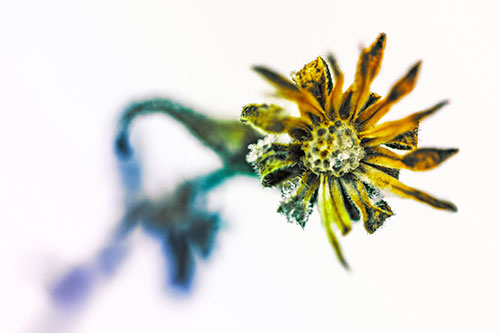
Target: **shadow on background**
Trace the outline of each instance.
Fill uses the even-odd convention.
[[[236,120],[226,120],[214,119],[167,99],[152,99],[130,105],[120,116],[115,144],[115,151],[119,171],[125,193],[125,213],[110,240],[90,262],[72,268],[54,284],[50,291],[51,299],[56,307],[65,310],[75,310],[83,306],[91,295],[97,283],[113,276],[126,258],[130,247],[128,239],[132,231],[141,226],[153,238],[161,243],[166,265],[168,265],[167,287],[188,295],[192,288],[195,271],[195,255],[205,259],[211,255],[221,221],[219,212],[210,212],[207,207],[207,197],[211,191],[233,176],[239,175],[256,176],[254,172],[245,159],[248,152],[248,145],[255,142],[263,136],[257,132]],[[206,146],[216,152],[223,162],[223,167],[181,183],[155,200],[147,197],[142,192],[142,173],[141,162],[131,147],[129,139],[129,130],[135,118],[159,112],[170,116],[186,127],[190,133]]]

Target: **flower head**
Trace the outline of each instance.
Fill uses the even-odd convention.
[[[279,106],[264,104],[252,104],[244,107],[240,119],[269,134],[250,147],[250,152],[247,158],[259,174],[264,186],[277,186],[281,188],[283,198],[278,211],[287,217],[289,222],[294,222],[304,227],[316,202],[330,242],[342,264],[348,267],[332,227],[337,226],[343,236],[351,230],[352,222],[362,219],[366,230],[370,233],[376,231],[393,212],[387,203],[382,198],[382,192],[391,192],[402,197],[417,200],[437,208],[452,211],[458,210],[453,203],[438,199],[426,193],[399,182],[399,170],[425,171],[435,167],[456,153],[459,149],[417,148],[419,123],[425,118],[436,112],[448,102],[443,101],[428,109],[414,113],[397,121],[379,122],[395,103],[412,91],[415,85],[421,63],[417,62],[391,89],[385,99],[370,91],[370,86],[380,69],[387,36],[382,33],[372,45],[362,50],[353,83],[343,92],[344,77],[332,55],[327,56],[329,64],[320,56],[292,75],[293,82],[265,67],[257,66],[253,68],[274,86],[280,96],[296,103],[300,113],[299,117],[293,116]],[[407,151],[404,155],[395,151]]]

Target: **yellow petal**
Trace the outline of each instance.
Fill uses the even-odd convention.
[[[335,234],[331,227],[331,225],[327,223],[323,223],[324,226],[328,237],[328,239],[331,245],[335,251],[337,257],[340,262],[344,267],[344,268],[348,270],[350,269],[348,264],[343,254],[342,250]]]
[[[383,200],[377,201],[378,206],[373,204],[363,183],[358,179],[351,175],[341,179],[355,205],[360,209],[363,217],[364,226],[367,232],[373,233],[381,226],[387,218],[393,215],[393,213],[389,206]]]
[[[249,123],[258,128],[259,128],[268,133],[272,133],[276,134],[283,133],[289,133],[294,138],[303,141],[310,139],[311,135],[310,131],[311,127],[306,121],[301,118],[291,116],[284,110],[280,107],[275,105],[261,104],[251,104],[244,107],[239,120],[245,123]]]
[[[387,97],[372,106],[361,114],[355,120],[361,130],[368,129],[373,126],[389,111],[391,107],[403,97],[410,93],[415,86],[421,64],[420,60],[408,71],[406,75],[395,84],[390,91]]]
[[[312,118],[311,115],[316,116],[321,118],[323,113],[321,105],[319,103],[312,94],[306,91],[302,91],[292,82],[269,68],[262,66],[254,66],[253,69],[261,75],[273,85],[277,90],[278,94],[285,98],[293,101],[297,103],[301,116]]]
[[[351,113],[352,105],[353,90],[354,90],[353,86],[350,86],[344,93],[342,97],[342,102],[341,104],[338,112],[341,119],[348,119]]]
[[[406,166],[402,161],[402,156],[386,148],[381,147],[377,146],[375,147],[371,147],[365,150],[365,157],[363,158],[363,162],[393,168],[400,169]]]
[[[377,169],[366,164],[362,163],[357,169],[353,171],[353,174],[363,181],[383,190],[388,191],[405,198],[410,198],[427,204],[435,208],[456,212],[457,210],[456,206],[452,203],[447,201],[438,199],[426,193],[406,185],[394,178]]]
[[[391,148],[402,150],[412,150],[417,148],[418,142],[418,132],[419,126],[417,126],[408,131],[401,134],[389,141],[383,144]]]
[[[386,42],[386,35],[383,33],[378,36],[376,41],[368,48],[362,50],[358,63],[354,82],[352,88],[353,94],[351,104],[351,109],[349,112],[349,117],[350,121],[355,120],[357,115],[368,99],[370,92],[370,86],[380,69]]]
[[[346,178],[350,178],[353,176],[350,174],[348,174],[338,179],[342,193],[343,203],[351,221],[359,221],[361,217],[362,213],[353,199],[353,196],[356,196],[358,193],[354,192],[345,185],[346,181]]]
[[[328,95],[332,88],[332,82],[328,68],[325,62],[321,57],[317,57],[315,60],[307,64],[299,71],[293,75],[293,79],[301,92],[306,92],[312,95],[318,102],[322,110],[324,110]]]
[[[371,92],[366,102],[361,109],[358,114],[363,112],[376,103],[380,100],[381,96],[375,93]]]
[[[423,171],[431,169],[437,166],[458,152],[458,149],[449,149],[427,148],[420,148],[409,153],[403,156],[402,161],[408,169],[415,171]]]
[[[287,94],[299,94],[299,89],[295,85],[295,84],[286,78],[272,70],[264,66],[254,66],[253,69],[260,74],[272,84],[279,90]]]
[[[381,147],[371,147],[365,151],[366,155],[362,162],[399,169],[405,168],[414,171],[425,171],[436,167],[459,151],[456,149],[421,148],[420,148],[402,156],[388,149]]]
[[[335,223],[339,226],[338,219],[338,214],[336,210],[331,196],[331,192],[329,186],[328,177],[322,175],[321,180],[318,201],[318,207],[323,225],[325,229],[330,243],[334,249],[338,259],[346,269],[350,269],[343,255],[340,245],[334,232],[332,228],[332,224]]]
[[[434,106],[429,109],[412,114],[402,119],[394,121],[389,121],[381,124],[369,130],[364,131],[360,133],[359,137],[363,139],[363,144],[369,147],[376,146],[381,144],[388,143],[396,137],[417,127],[421,120],[433,114],[447,104],[447,101],[443,101]]]
[[[327,58],[333,70],[335,80],[335,84],[330,94],[328,99],[330,100],[329,104],[329,108],[325,108],[327,114],[331,120],[336,120],[339,116],[338,110],[339,111],[342,99],[342,91],[344,80],[344,75],[340,69],[335,58],[332,54],[328,54]]]
[[[343,236],[351,230],[351,221],[348,213],[345,207],[342,196],[342,190],[339,181],[335,178],[322,175],[321,178],[318,202],[318,207],[324,223],[336,224]]]

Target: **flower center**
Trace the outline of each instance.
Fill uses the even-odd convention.
[[[339,120],[324,127],[316,128],[313,133],[312,141],[304,142],[302,146],[305,156],[303,161],[305,166],[313,172],[317,174],[323,173],[332,174],[336,177],[340,177],[349,172],[355,169],[359,166],[359,162],[365,155],[364,149],[360,144],[360,140],[357,136],[356,131],[350,126]]]

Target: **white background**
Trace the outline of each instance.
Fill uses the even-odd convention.
[[[0,331],[5,332],[326,332],[499,332],[500,288],[500,219],[498,213],[498,100],[500,8],[491,1],[323,1],[109,1],[46,1],[3,1],[0,6],[0,262]],[[370,44],[381,31],[388,35],[383,67],[371,90],[383,94],[418,59],[424,60],[418,84],[413,93],[393,108],[388,118],[394,119],[425,108],[447,97],[452,103],[421,125],[420,146],[459,147],[461,152],[439,168],[426,173],[402,172],[402,181],[454,202],[460,210],[455,214],[435,210],[411,200],[388,198],[396,214],[374,235],[368,235],[360,224],[341,242],[353,271],[347,274],[337,262],[320,225],[318,213],[313,214],[304,232],[275,213],[280,198],[277,191],[261,189],[257,181],[241,177],[219,189],[211,199],[212,208],[221,210],[227,226],[221,231],[212,259],[199,264],[192,296],[180,298],[164,288],[165,268],[159,245],[140,232],[134,233],[132,253],[114,277],[100,285],[80,313],[66,314],[53,310],[46,289],[71,266],[90,261],[107,240],[123,211],[122,194],[111,145],[119,111],[132,101],[152,96],[172,97],[207,114],[236,118],[244,104],[266,101],[271,88],[249,69],[252,64],[265,64],[287,75],[318,56],[333,50],[350,84],[361,46]],[[145,189],[153,197],[183,179],[221,165],[214,154],[197,144],[184,129],[166,117],[156,116],[137,122],[132,139],[145,162]]]

